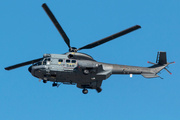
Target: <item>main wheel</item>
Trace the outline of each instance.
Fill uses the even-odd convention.
[[[87,94],[88,92],[88,90],[86,89],[84,89],[82,90],[83,94]]]
[[[84,68],[83,72],[86,76],[87,75],[89,74],[89,70],[85,69]]]
[[[53,87],[57,86],[57,83],[54,82],[52,85]]]

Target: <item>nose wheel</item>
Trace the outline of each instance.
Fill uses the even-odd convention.
[[[43,80],[43,83],[47,83],[47,80]]]
[[[88,92],[88,90],[86,89],[84,89],[82,90],[83,94],[87,94]]]

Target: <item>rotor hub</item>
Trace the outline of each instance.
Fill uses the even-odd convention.
[[[75,47],[71,47],[70,49],[69,47],[69,52],[77,52],[77,48]]]

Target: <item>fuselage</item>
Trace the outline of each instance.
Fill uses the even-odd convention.
[[[76,83],[80,85],[80,89],[82,85],[98,84],[98,82],[101,86],[102,81],[108,78],[113,74],[133,74],[152,73],[154,72],[152,68],[141,67],[133,66],[122,65],[103,63],[95,61],[92,57],[86,54],[81,53],[67,52],[69,53],[61,54],[44,54],[44,56],[42,60],[32,65],[29,69],[32,75],[40,79],[48,81],[57,82],[70,83],[68,84]],[[88,73],[85,72],[89,71],[88,72]]]

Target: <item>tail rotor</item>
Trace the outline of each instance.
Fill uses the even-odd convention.
[[[170,74],[173,74],[167,69],[168,65],[175,63],[176,62],[169,62],[171,63],[167,62],[166,53],[167,52],[163,52],[159,51],[157,54],[157,56],[156,63],[150,62],[149,61],[147,62],[154,65],[150,67],[153,68],[155,68],[156,72],[156,74],[160,72],[160,71],[164,69]]]

